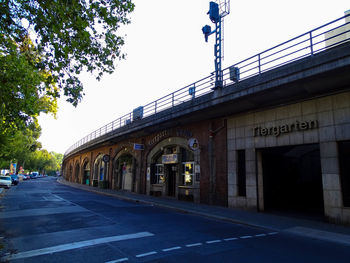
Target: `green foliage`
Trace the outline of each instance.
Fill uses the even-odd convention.
[[[0,149],[0,167],[5,168],[10,166],[11,161],[18,163],[18,167],[23,165],[30,159],[30,154],[40,148],[41,148],[41,144],[36,140],[40,137],[41,129],[37,122],[35,122],[31,124],[26,129],[22,130],[18,130],[11,135],[3,138]]]
[[[120,51],[124,43],[124,38],[118,34],[120,26],[130,23],[128,16],[134,9],[134,4],[129,0],[60,0],[50,1],[28,0],[0,0],[0,147],[0,163],[9,161],[14,158],[21,162],[32,162],[34,167],[42,167],[47,165],[52,168],[54,164],[43,163],[34,165],[42,160],[50,159],[45,152],[32,152],[40,146],[35,135],[30,139],[29,133],[38,131],[37,118],[40,113],[50,113],[56,115],[58,99],[63,92],[69,102],[76,106],[83,97],[83,86],[78,77],[83,70],[92,73],[99,80],[106,73],[112,73],[115,69],[115,64],[118,59],[124,59],[125,55]],[[28,159],[29,154],[34,155]]]
[[[0,148],[0,168],[8,169],[11,162],[17,163],[17,169],[22,166],[25,170],[34,171],[38,171],[48,173],[55,173],[56,171],[60,171],[63,158],[63,154],[52,152],[49,153],[46,149],[41,149],[41,144],[36,140],[40,137],[41,129],[37,122],[34,122],[27,128],[23,130],[19,130],[15,132],[12,136],[7,136],[3,142]]]
[[[50,112],[55,115],[57,107],[56,96],[57,98],[57,89],[53,82],[52,76],[44,69],[40,69],[41,58],[31,41],[28,37],[24,37],[19,45],[6,36],[0,33],[0,83],[1,87],[0,98],[0,145],[5,136],[11,135],[19,129],[25,129],[31,125],[35,125],[36,119],[40,112]]]
[[[11,42],[19,43],[23,41],[24,36],[31,35],[35,42],[35,48],[41,56],[40,62],[34,66],[39,70],[50,72],[53,83],[57,83],[59,90],[64,90],[64,95],[68,96],[67,100],[76,106],[83,96],[83,87],[78,75],[85,70],[95,74],[96,78],[100,79],[104,73],[112,73],[115,68],[115,62],[117,58],[122,59],[126,57],[121,51],[121,47],[124,43],[124,38],[117,34],[120,26],[130,23],[127,15],[134,10],[134,4],[129,0],[65,0],[49,1],[27,0],[5,0],[0,2],[0,9],[2,13],[0,17],[0,32],[6,47],[1,47],[0,51],[12,49]]]

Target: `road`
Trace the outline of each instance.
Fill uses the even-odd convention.
[[[319,262],[349,262],[350,254],[350,246],[303,237],[281,232],[272,232],[268,230],[218,221],[148,205],[125,201],[80,190],[56,183],[56,178],[48,177],[23,182],[11,188],[0,201],[1,206],[0,219],[0,236],[6,236],[11,254],[3,256],[2,261],[19,262],[118,262],[246,262],[284,262]]]

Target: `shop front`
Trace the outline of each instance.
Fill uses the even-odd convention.
[[[135,182],[136,164],[136,160],[132,154],[128,152],[122,151],[114,158],[113,163],[113,168],[112,183],[113,189],[118,189],[128,191],[135,191]]]
[[[182,200],[197,202],[199,202],[200,169],[199,158],[199,149],[195,148],[193,151],[189,145],[189,139],[177,137],[170,137],[158,143],[150,152],[147,159],[147,193],[151,195],[173,197]]]

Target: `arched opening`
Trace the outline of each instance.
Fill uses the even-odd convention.
[[[104,161],[103,160],[103,154],[99,154],[94,163],[93,183],[93,186],[96,187],[100,184],[98,183],[101,182],[105,180],[106,172],[106,166]]]
[[[80,167],[79,163],[76,163],[75,168],[74,174],[74,178],[73,181],[77,183],[78,182],[79,182]]]
[[[82,183],[88,185],[90,184],[90,163],[89,161],[85,161],[84,165],[83,166],[83,179]]]
[[[135,177],[136,161],[134,157],[130,154],[128,153],[124,153],[121,155],[117,155],[113,163],[113,188],[116,189],[120,189],[128,191],[134,191],[135,189]]]
[[[147,158],[147,190],[150,195],[176,197],[181,200],[193,201],[198,202],[199,198],[199,187],[200,183],[199,178],[199,157],[200,155],[199,150],[195,151],[189,148],[186,139],[178,137],[173,137],[164,140],[156,145]]]

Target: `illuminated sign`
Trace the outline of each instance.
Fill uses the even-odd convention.
[[[165,154],[167,155],[162,155],[162,163],[165,164],[174,164],[178,163],[178,155],[176,154]]]

